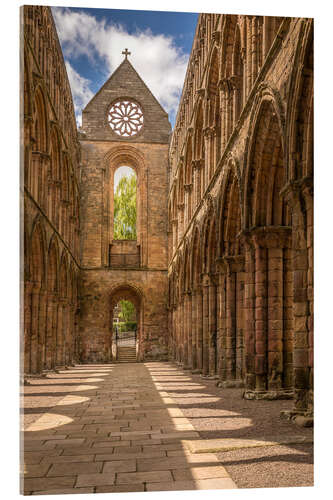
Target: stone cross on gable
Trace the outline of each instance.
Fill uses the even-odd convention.
[[[128,55],[131,55],[131,51],[130,53],[126,47],[125,50],[121,53],[126,56],[125,57],[127,60]]]

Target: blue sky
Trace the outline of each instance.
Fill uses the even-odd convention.
[[[173,127],[192,43],[198,15],[189,13],[108,9],[94,9],[53,7],[52,10],[64,56],[72,91],[78,124],[81,124],[81,112],[84,107],[122,61],[124,56],[120,53],[127,47],[131,53],[129,59],[135,68],[169,115],[170,121]]]

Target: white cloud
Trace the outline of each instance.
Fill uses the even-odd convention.
[[[72,92],[76,116],[79,127],[82,125],[82,110],[90,100],[93,96],[93,92],[89,88],[90,81],[87,79],[79,75],[71,65],[68,60],[65,60],[65,63],[70,84]]]
[[[123,59],[122,51],[127,47],[131,53],[130,60],[135,68],[152,92],[168,113],[174,115],[176,112],[187,66],[188,55],[183,53],[176,45],[173,38],[162,34],[154,35],[150,30],[140,31],[129,34],[122,25],[108,24],[104,21],[98,21],[92,16],[83,12],[73,12],[67,8],[53,8],[52,10],[60,40],[62,44],[65,58],[73,60],[83,55],[87,57],[92,66],[96,65],[97,57],[105,64],[106,72],[106,78],[116,69]],[[78,88],[88,90],[88,81],[83,82],[75,77]],[[80,87],[80,82],[84,83]]]

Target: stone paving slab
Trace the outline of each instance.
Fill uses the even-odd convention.
[[[217,478],[219,479],[193,480],[183,481],[179,481],[156,483],[149,483],[145,486],[147,491],[170,491],[193,490],[208,490],[229,489],[233,489],[237,488],[234,482],[229,478]]]
[[[44,394],[48,391],[62,392],[65,396],[53,407],[45,405],[47,412],[39,417],[26,429],[24,490],[26,494],[100,493],[194,489],[223,489],[237,487],[212,453],[191,453],[188,443],[201,442],[200,436],[169,394],[168,387],[192,390],[200,384],[193,384],[191,377],[183,377],[180,372],[168,363],[129,364],[123,365],[108,365],[92,366],[87,370],[77,367],[70,371],[52,375],[47,388],[41,388]]]
[[[188,448],[191,453],[213,453],[230,451],[243,448],[265,447],[269,446],[298,444],[313,443],[313,438],[306,436],[287,436],[289,437],[278,438],[271,440],[236,439],[229,438],[223,439],[202,440],[194,441],[183,441],[184,445]]]
[[[90,488],[70,488],[56,489],[44,490],[32,492],[32,495],[53,495],[74,494],[83,494],[94,493],[94,488],[92,487]]]

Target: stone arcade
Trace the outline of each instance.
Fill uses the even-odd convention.
[[[294,414],[312,414],[313,387],[313,22],[309,19],[200,14],[173,134],[166,114],[132,66],[127,48],[123,62],[84,109],[82,130],[77,131],[69,82],[51,12],[48,7],[28,6],[23,9],[24,46],[22,51],[24,131],[24,181],[21,186],[24,209],[24,323],[22,343],[23,372],[30,375],[77,363],[112,362],[112,309],[122,297],[134,302],[139,320],[137,360],[174,360],[189,369],[217,379],[222,386],[244,386],[246,398],[294,397]],[[118,166],[131,166],[137,175],[137,241],[125,241],[113,239],[113,208],[114,174]]]

